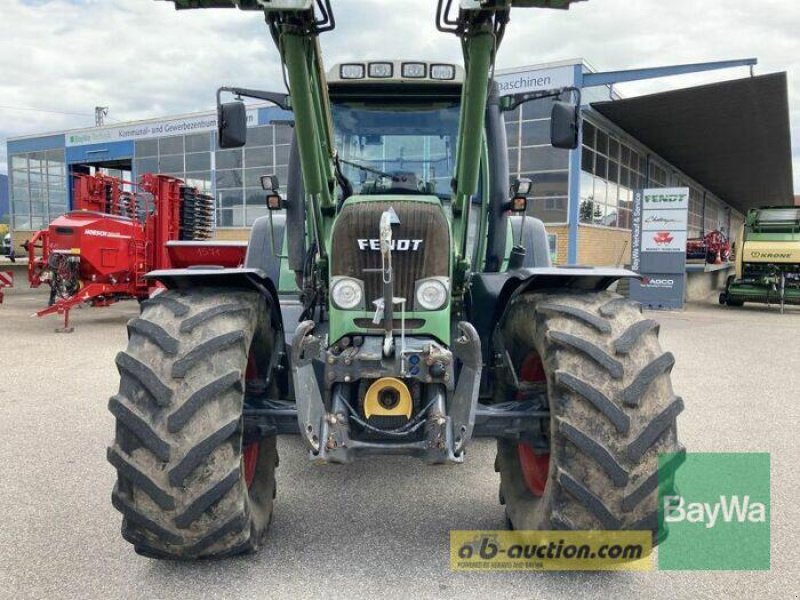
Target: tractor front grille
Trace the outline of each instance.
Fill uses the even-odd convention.
[[[436,276],[445,277],[449,276],[450,238],[448,222],[440,205],[428,202],[416,202],[412,200],[361,200],[345,204],[335,224],[332,238],[331,275],[336,276],[350,276],[364,281],[366,306],[368,310],[373,308],[372,301],[383,296],[381,253],[379,247],[379,225],[382,213],[392,207],[401,223],[392,227],[394,246],[392,261],[394,280],[394,296],[407,299],[406,310],[413,310],[415,284],[417,280]]]

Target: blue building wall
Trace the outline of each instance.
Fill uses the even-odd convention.
[[[0,219],[1,219],[10,213],[10,207],[8,181],[8,176],[0,174]]]

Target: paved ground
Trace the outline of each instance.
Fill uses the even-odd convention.
[[[75,312],[73,335],[54,335],[55,317],[36,320],[27,317],[46,300],[43,294],[14,289],[0,308],[0,342],[3,348],[0,366],[0,599],[47,598],[369,598],[380,597],[451,598],[572,598],[643,597],[647,598],[798,597],[800,565],[797,548],[800,514],[795,498],[800,487],[798,414],[800,310],[782,316],[761,306],[727,310],[716,306],[693,306],[687,312],[656,315],[663,322],[661,342],[678,356],[672,380],[688,407],[678,421],[683,441],[691,451],[767,451],[772,453],[772,572],[657,572],[633,574],[451,573],[448,560],[449,529],[503,527],[502,509],[497,502],[497,476],[493,471],[493,443],[474,443],[466,466],[436,469],[410,459],[389,458],[342,467],[309,466],[297,440],[282,441],[275,519],[267,547],[257,556],[210,563],[182,564],[153,561],[136,556],[119,534],[120,517],[108,501],[115,474],[104,458],[114,425],[105,403],[118,384],[112,357],[125,345],[125,323],[136,311],[135,303]]]

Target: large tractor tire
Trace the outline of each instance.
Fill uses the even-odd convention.
[[[116,419],[116,435],[107,457],[119,475],[112,496],[113,506],[123,514],[122,535],[141,554],[155,558],[180,559],[215,558],[255,551],[262,542],[271,521],[277,460],[275,435],[264,437],[244,431],[243,404],[246,381],[266,381],[275,339],[265,298],[251,291],[197,289],[184,293],[169,291],[143,302],[141,316],[128,322],[129,343],[126,351],[118,353],[116,363],[121,377],[119,393],[111,397],[108,407]]]
[[[674,460],[682,462],[685,453],[676,436],[676,417],[684,408],[683,400],[674,394],[669,376],[675,360],[671,353],[662,353],[657,337],[659,326],[655,321],[643,317],[638,305],[611,292],[546,295],[525,293],[513,302],[502,326],[503,338],[520,379],[535,387],[545,385],[551,418],[545,444],[537,446],[522,440],[498,439],[496,469],[500,474],[500,498],[505,504],[508,524],[515,529],[554,530],[652,530],[654,544],[662,540],[658,534],[658,454],[677,453]]]

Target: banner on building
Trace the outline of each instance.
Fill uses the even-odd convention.
[[[93,144],[154,138],[217,131],[217,117],[215,112],[208,114],[174,118],[160,121],[145,121],[117,126],[108,126],[67,132],[65,139],[65,145],[69,147]],[[258,109],[247,109],[247,127],[253,127],[258,125]]]
[[[656,188],[637,190],[634,196],[632,269],[643,276],[642,281],[631,281],[630,297],[649,308],[664,309],[678,309],[683,307],[689,199],[689,188]]]

